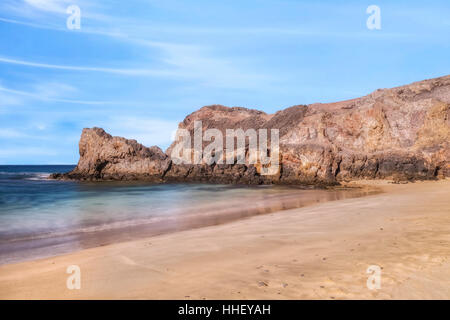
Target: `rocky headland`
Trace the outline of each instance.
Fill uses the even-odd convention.
[[[217,129],[225,134],[225,129],[279,129],[279,169],[273,175],[262,175],[260,164],[176,164],[170,157],[175,141],[165,152],[158,147],[146,147],[136,141],[110,135],[100,128],[83,129],[79,145],[80,158],[77,166],[71,173],[53,174],[51,178],[100,181],[105,180],[144,180],[157,183],[170,182],[200,182],[254,184],[299,184],[332,185],[344,181],[366,179],[423,180],[450,177],[450,75],[390,89],[380,89],[364,97],[335,103],[303,105],[298,105],[270,114],[260,111],[237,107],[231,108],[219,105],[206,106],[187,116],[178,128],[194,132],[194,121],[202,121],[202,130]]]

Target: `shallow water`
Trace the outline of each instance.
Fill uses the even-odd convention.
[[[10,263],[32,259],[57,255],[81,249],[186,229],[219,224],[255,215],[291,209],[318,202],[335,200],[366,195],[369,191],[359,190],[318,190],[295,187],[271,186],[245,186],[190,184],[171,184],[157,185],[135,182],[99,182],[95,183],[47,180],[49,173],[70,171],[74,166],[0,166],[0,264]]]

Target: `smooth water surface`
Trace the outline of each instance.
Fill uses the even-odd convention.
[[[75,166],[0,166],[0,264],[56,255],[90,247],[191,228],[223,223],[254,215],[295,208],[314,203],[364,195],[364,191],[310,190],[312,189],[275,186],[247,186],[192,184],[162,184],[158,185],[138,182],[94,182],[57,181],[48,179],[49,173],[70,171]]]

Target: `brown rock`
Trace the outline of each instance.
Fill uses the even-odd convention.
[[[174,144],[164,153],[157,147],[146,148],[135,141],[111,136],[98,128],[84,129],[80,142],[80,160],[75,170],[67,175],[54,175],[55,178],[90,179],[98,180],[107,179],[121,180],[140,179],[155,181],[188,181],[257,184],[268,183],[299,184],[335,184],[343,180],[366,179],[393,179],[397,181],[450,177],[450,75],[395,88],[378,90],[364,97],[335,103],[294,106],[273,114],[239,107],[230,108],[218,105],[204,107],[186,117],[178,127],[189,130],[193,135],[194,121],[201,120],[203,130],[214,128],[225,134],[225,129],[280,129],[280,171],[274,176],[260,176],[260,165],[237,164],[229,165],[222,164],[174,165],[169,158]],[[202,142],[205,147],[210,142]]]
[[[100,128],[83,129],[79,145],[80,159],[76,168],[64,177],[67,178],[89,180],[148,180],[157,182],[162,181],[162,177],[169,168],[171,162],[169,158],[160,148],[156,147],[148,148],[134,141],[119,137],[113,137]]]

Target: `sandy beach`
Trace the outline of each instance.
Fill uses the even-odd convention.
[[[207,227],[88,249],[57,257],[0,266],[0,299],[450,299],[450,179],[444,180],[401,184],[392,184],[385,181],[367,181],[358,183],[379,187],[383,193],[363,197],[327,202],[296,209],[243,219],[222,225]],[[69,290],[66,285],[68,275],[65,270],[71,265],[78,265],[81,271],[81,290]],[[368,277],[367,268],[373,264],[381,268],[381,289],[369,290],[366,283]]]

